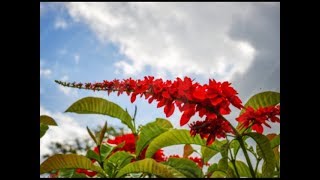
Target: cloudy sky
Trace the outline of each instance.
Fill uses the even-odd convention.
[[[52,142],[59,142],[70,141],[75,137],[88,137],[85,127],[94,128],[108,120],[108,124],[118,127],[123,126],[118,120],[98,115],[82,115],[67,113],[63,113],[72,103],[81,98],[88,96],[102,97],[112,101],[127,109],[132,114],[134,109],[134,105],[138,105],[137,124],[145,124],[159,117],[165,117],[162,109],[157,109],[155,104],[150,105],[142,99],[137,98],[134,104],[130,104],[130,98],[125,95],[118,97],[113,94],[109,96],[104,92],[97,92],[65,88],[55,84],[53,80],[58,80],[82,82],[98,82],[106,80],[129,78],[142,78],[147,75],[169,79],[186,76],[193,78],[202,83],[207,83],[209,78],[213,78],[219,81],[229,81],[238,92],[241,99],[244,103],[253,94],[266,90],[280,91],[280,3],[146,3],[123,3],[40,3],[40,113],[52,116],[58,123],[59,127],[51,127],[47,133],[40,141],[40,156],[49,152],[48,145]],[[170,118],[175,127],[179,127],[180,112],[176,112]],[[229,117],[231,121],[235,123],[235,118],[239,111],[235,109]],[[196,120],[200,117],[193,117],[192,120]]]

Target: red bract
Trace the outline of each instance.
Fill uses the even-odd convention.
[[[190,126],[189,124],[190,130],[190,134],[193,136],[197,135],[195,134],[200,134],[201,138],[207,138],[207,145],[211,145],[215,140],[217,138],[224,138],[226,137],[226,133],[233,133],[233,131],[229,123],[230,122],[225,121],[221,116],[216,119],[212,119],[206,118],[206,120],[204,121],[199,121],[193,122]]]
[[[104,81],[101,83],[85,83],[84,87],[82,83],[77,83],[69,84],[58,82],[60,84],[72,87],[82,88],[96,90],[104,90],[109,92],[118,91],[118,96],[124,92],[131,96],[130,100],[132,103],[136,100],[136,96],[145,97],[149,103],[153,102],[154,100],[158,102],[157,107],[164,107],[164,112],[168,118],[173,114],[176,106],[183,114],[180,120],[180,125],[182,126],[188,123],[191,117],[198,111],[200,117],[205,116],[210,118],[208,119],[217,119],[218,114],[225,115],[230,114],[231,111],[229,107],[231,104],[239,109],[243,108],[241,100],[237,96],[238,93],[231,87],[229,82],[217,82],[214,80],[209,79],[209,84],[202,85],[196,82],[194,82],[188,77],[178,78],[174,81],[169,80],[165,81],[161,79],[155,79],[151,76],[147,76],[141,80],[125,79],[121,81],[116,79],[112,81]]]
[[[92,177],[96,175],[98,173],[90,170],[82,169],[77,169],[76,172],[79,173],[83,173],[87,175],[88,176]]]
[[[124,146],[115,150],[114,152],[119,151],[126,151],[134,154],[136,149],[135,150],[136,145],[135,142],[135,138],[133,134],[126,134],[124,135],[115,137],[115,139],[110,139],[107,141],[108,143],[117,145],[123,142],[125,142]],[[164,161],[165,161],[165,157],[163,153],[163,150],[159,149],[153,156],[152,158],[159,162]],[[140,154],[140,159],[144,159],[145,158],[145,154],[147,149],[147,146]]]
[[[119,148],[115,151],[126,151],[131,153],[135,153],[135,138],[133,134],[125,134],[121,136],[117,136],[113,139],[108,139],[107,142],[111,144],[119,145],[120,143],[125,142],[124,146],[120,148]]]
[[[244,113],[237,118],[236,119],[240,124],[241,122],[241,128],[247,128],[250,126],[252,126],[252,130],[254,130],[259,133],[263,133],[263,128],[262,124],[270,128],[272,127],[266,122],[269,120],[272,122],[279,122],[280,124],[280,120],[278,116],[280,116],[280,105],[277,106],[272,106],[259,108],[258,110],[254,110],[252,107],[248,107]]]

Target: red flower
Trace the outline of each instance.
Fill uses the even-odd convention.
[[[217,119],[218,115],[225,115],[230,114],[231,111],[229,106],[231,104],[239,109],[243,108],[241,101],[237,95],[238,93],[231,87],[229,82],[217,82],[214,80],[209,79],[209,84],[202,85],[196,82],[193,82],[189,77],[177,78],[173,81],[168,80],[164,81],[161,79],[155,79],[151,76],[147,76],[141,80],[125,79],[121,81],[116,79],[112,81],[107,81],[105,80],[101,83],[85,83],[84,87],[82,83],[67,85],[66,83],[58,82],[63,85],[72,87],[83,88],[87,89],[108,91],[108,94],[114,91],[118,91],[118,96],[124,92],[131,96],[130,101],[134,102],[137,96],[144,97],[150,103],[157,100],[157,108],[164,107],[164,112],[168,118],[173,114],[176,106],[182,113],[180,124],[182,126],[188,123],[191,117],[195,115],[198,111],[200,117],[204,116],[211,120]],[[273,122],[278,119],[273,118]],[[214,139],[214,137],[210,137],[210,139]],[[218,120],[217,122],[222,122]]]
[[[117,145],[123,142],[125,142],[124,146],[116,150],[117,151],[126,151],[131,153],[135,153],[135,138],[133,134],[124,134],[126,135],[118,136],[117,136],[113,139],[108,139],[108,143]]]
[[[193,136],[197,135],[195,134],[200,134],[201,138],[207,138],[207,145],[208,145],[212,144],[215,140],[217,138],[224,138],[226,137],[226,133],[233,133],[232,129],[230,126],[229,122],[226,121],[220,117],[216,119],[208,119],[207,117],[205,121],[197,121],[188,126],[190,127],[190,134]]]
[[[203,165],[210,166],[210,164],[208,163],[204,163],[202,159],[198,157],[189,157],[189,159],[193,161],[201,168],[203,168]]]
[[[280,119],[276,116],[280,116],[280,105],[277,106],[272,106],[259,108],[258,110],[254,110],[252,107],[248,107],[244,113],[237,118],[236,119],[240,124],[241,122],[241,128],[248,128],[251,124],[252,126],[252,130],[254,130],[259,133],[263,133],[263,128],[262,124],[270,128],[272,127],[266,122],[269,120],[272,122],[279,122],[280,124]]]
[[[87,175],[88,176],[92,177],[96,175],[98,173],[90,170],[82,169],[77,169],[76,172],[79,173],[83,173]]]
[[[126,134],[124,135],[115,137],[115,139],[110,139],[107,141],[108,143],[117,145],[123,142],[125,142],[124,146],[121,148],[115,150],[114,152],[119,151],[124,151],[129,152],[134,154],[136,149],[135,150],[136,145],[135,142],[135,138],[133,134]],[[153,156],[152,158],[159,162],[164,161],[165,161],[165,157],[163,151],[164,150],[159,149]],[[144,159],[145,158],[145,154],[147,149],[147,146],[140,154],[140,159]]]

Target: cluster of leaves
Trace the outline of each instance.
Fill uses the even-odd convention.
[[[110,116],[118,119],[130,129],[135,138],[134,151],[125,148],[127,141],[117,144],[107,143],[112,141],[105,136],[107,126],[104,126],[100,132],[96,134],[87,129],[97,146],[94,150],[88,150],[86,156],[71,154],[57,154],[50,157],[40,165],[40,174],[49,173],[54,174],[58,177],[105,177],[109,178],[120,177],[184,177],[193,178],[216,177],[279,177],[280,171],[280,154],[279,150],[280,140],[280,134],[274,134],[264,135],[260,133],[251,132],[252,123],[245,128],[239,123],[237,128],[233,128],[236,134],[233,139],[216,140],[208,145],[206,139],[197,134],[190,135],[189,130],[181,129],[174,129],[169,120],[158,118],[136,130],[135,123],[135,113],[133,117],[118,105],[105,99],[94,97],[86,97],[72,104],[66,111],[81,114],[100,114]],[[256,95],[249,99],[243,107],[250,107],[256,110],[276,105],[280,103],[280,93],[272,92],[264,92]],[[154,155],[163,148],[174,145],[185,145],[185,149],[183,157],[168,157],[159,162],[156,160]],[[194,150],[191,145],[201,145],[201,158],[198,158],[202,164],[196,162],[190,155]],[[221,154],[221,159],[216,163],[211,164],[208,168],[207,172],[203,172],[202,166],[205,164],[217,154]],[[235,158],[241,148],[247,160],[246,163]],[[257,160],[256,167],[254,170],[248,156],[249,151]],[[250,138],[256,142],[256,149],[247,145],[246,140]],[[258,168],[259,162],[263,162],[262,168]],[[246,113],[244,109],[239,114]]]
[[[90,149],[91,149],[93,145],[92,141],[90,137],[84,136],[86,137],[79,138],[75,138],[71,141],[59,142],[51,142],[51,143],[48,148],[50,149],[50,153],[44,154],[42,157],[45,159],[55,154],[82,154],[86,152]],[[115,137],[116,136],[123,135],[124,133],[124,129],[123,127],[119,128],[114,128],[116,127],[109,126],[106,131],[107,132],[105,138]],[[99,126],[92,131],[96,134],[103,128],[103,127],[104,126]]]

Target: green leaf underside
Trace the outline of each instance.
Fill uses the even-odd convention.
[[[40,138],[43,137],[46,132],[49,128],[48,125],[47,125],[40,123]]]
[[[250,177],[250,178],[252,177],[250,172],[249,168],[244,162],[236,160],[235,163],[237,170],[241,178],[242,177]],[[229,167],[229,168],[233,169],[234,173],[235,171],[234,167],[232,163],[233,162],[230,162],[228,163]]]
[[[57,126],[57,124],[54,119],[49,116],[45,115],[41,115],[40,118],[40,123],[47,125]]]
[[[132,117],[123,109],[118,105],[114,103],[102,98],[92,97],[86,97],[84,98],[79,100],[72,104],[65,112],[71,112],[81,114],[96,114],[107,115],[121,120],[121,122],[129,127],[132,131],[132,132],[136,132],[133,124]]]
[[[219,153],[219,151],[208,148],[204,146],[201,146],[201,151],[202,157],[205,163],[206,163],[213,157],[217,154]]]
[[[222,158],[219,160],[218,165],[218,169],[221,170],[227,171],[228,169],[228,150],[229,144],[224,144],[221,148],[221,153],[220,151]]]
[[[265,167],[266,168],[262,169],[262,176],[265,177],[272,177],[275,169],[276,162],[274,153],[271,147],[269,139],[265,136],[261,134],[257,133],[248,133],[245,135],[249,136],[254,139],[257,144],[257,154],[263,158],[265,163]]]
[[[280,135],[281,134],[277,135],[270,141],[271,148],[274,148],[280,145]]]
[[[189,130],[183,129],[171,129],[161,134],[157,137],[152,140],[148,147],[148,148],[146,152],[146,157],[150,158],[151,157],[152,157],[157,150],[168,146],[183,144],[194,144],[204,146],[206,146],[206,141],[203,139],[198,135],[191,137]],[[217,146],[212,145],[207,147],[212,149],[217,150]]]
[[[116,148],[108,144],[101,144],[100,147],[100,151],[101,159],[102,163],[108,155]]]
[[[98,160],[96,161],[101,162],[100,159],[100,157],[97,153],[92,150],[88,150],[86,154],[87,159],[88,158]]]
[[[139,156],[139,155],[144,148],[156,137],[165,132],[171,128],[173,128],[171,122],[165,119],[157,118],[156,121],[152,122],[149,123],[143,126],[142,127],[140,133],[139,138],[137,142],[136,149],[136,155]]]
[[[70,168],[78,168],[90,170],[104,174],[104,173],[103,169],[98,166],[94,165],[89,158],[86,157],[81,155],[69,154],[57,154],[50,157],[46,160],[40,165],[40,174],[46,173],[50,173],[51,171],[56,170]]]
[[[255,95],[250,98],[244,106],[244,107],[248,107],[249,106],[256,110],[261,107],[266,107],[279,104],[280,102],[280,93],[271,91],[265,91],[267,92],[262,92]],[[244,113],[245,111],[245,109],[242,109],[240,113],[240,115]]]
[[[164,164],[170,166],[179,171],[183,174],[188,178],[199,178],[203,177],[203,173],[202,171],[196,163],[189,159],[185,158],[169,158],[167,162],[163,163]]]
[[[163,178],[176,178],[180,177],[181,178],[185,177],[182,173],[175,169],[167,165],[161,164],[150,158],[146,158],[146,159],[130,163],[121,169],[120,170],[117,174],[116,177],[121,177],[129,173],[139,173],[137,172],[149,173],[157,176]]]

